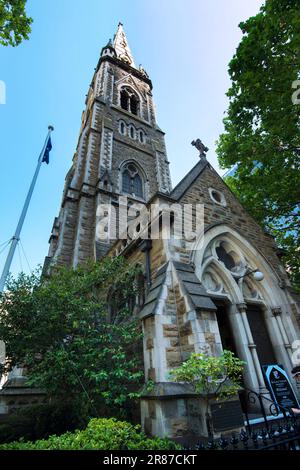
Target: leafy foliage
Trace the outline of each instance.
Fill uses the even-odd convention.
[[[188,360],[176,369],[170,372],[172,378],[178,382],[186,382],[192,384],[197,394],[205,400],[206,404],[206,411],[205,415],[208,434],[211,439],[213,436],[213,431],[212,418],[209,412],[210,399],[228,398],[237,394],[241,387],[240,384],[244,362],[234,356],[231,351],[224,350],[220,356],[212,356],[207,353],[192,353]]]
[[[258,14],[239,25],[243,33],[243,37],[229,65],[229,72],[232,83],[227,94],[229,98],[229,107],[224,121],[225,131],[219,138],[217,151],[222,168],[236,166],[235,174],[226,181],[257,220],[276,237],[277,242],[284,251],[284,259],[294,283],[300,285],[299,235],[300,167],[300,105],[292,99],[296,82],[300,77],[300,0],[267,0]]]
[[[2,417],[0,423],[0,443],[6,443],[18,440],[21,438],[26,441],[46,438],[53,434],[61,434],[67,431],[72,431],[86,426],[88,420],[81,420],[75,408],[69,403],[52,402],[40,404],[23,406],[13,413]]]
[[[0,445],[0,450],[167,450],[180,449],[180,446],[167,439],[148,439],[140,430],[140,426],[136,426],[124,421],[119,421],[112,418],[110,419],[92,419],[85,430],[79,431],[72,433],[69,432],[60,436],[53,435],[46,440],[41,440],[34,442],[26,442],[22,441]]]
[[[240,387],[241,376],[244,362],[234,356],[233,352],[224,350],[221,356],[211,356],[206,353],[193,353],[188,360],[175,370],[171,371],[171,375],[176,382],[186,382],[190,383],[194,386],[196,393],[203,395],[208,399],[212,396],[216,396],[220,398],[229,397],[236,394]]]
[[[14,46],[18,46],[24,39],[28,39],[31,28],[32,18],[28,17],[25,10],[26,0],[0,0],[0,44],[7,46],[9,45]]]
[[[72,403],[82,416],[94,415],[98,416],[106,410],[119,416],[126,416],[130,407],[130,403],[137,395],[137,390],[143,379],[141,332],[137,321],[125,300],[135,295],[135,283],[137,268],[128,266],[121,257],[113,259],[106,259],[101,263],[95,263],[74,270],[63,267],[57,269],[49,279],[41,279],[38,273],[28,276],[22,274],[16,279],[10,279],[7,285],[7,292],[2,295],[0,306],[0,337],[5,341],[8,360],[5,365],[6,372],[17,364],[26,366],[28,374],[28,385],[44,389],[48,395],[63,403]],[[123,301],[112,323],[107,303],[108,296],[111,291]]]

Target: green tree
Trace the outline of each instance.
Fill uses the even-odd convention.
[[[209,436],[212,436],[211,417],[209,413],[209,404],[211,398],[228,398],[237,394],[241,387],[240,383],[244,366],[244,362],[234,356],[231,351],[224,350],[220,356],[212,356],[206,353],[195,353],[191,354],[190,358],[179,367],[170,372],[171,377],[177,382],[186,382],[192,384],[196,393],[203,397],[206,403],[206,419]]]
[[[5,341],[8,360],[5,365],[6,371],[18,364],[23,364],[27,367],[28,385],[45,389],[50,399],[72,404],[82,416],[97,415],[104,411],[117,416],[129,417],[125,410],[130,407],[130,400],[136,398],[136,393],[143,379],[141,332],[137,321],[132,313],[132,300],[136,290],[135,283],[137,268],[128,266],[122,258],[118,257],[75,269],[58,268],[49,279],[42,279],[36,274],[29,276],[22,274],[16,279],[10,279],[7,286],[7,292],[3,294],[0,303],[0,337]],[[108,311],[107,298],[113,293],[114,311]]]
[[[224,122],[225,130],[219,139],[217,150],[220,164],[224,169],[236,165],[236,173],[226,181],[255,218],[275,237],[284,254],[284,260],[294,283],[300,285],[299,232],[300,170],[300,102],[299,97],[300,79],[300,0],[266,0],[259,13],[239,25],[243,33],[243,37],[229,65],[229,73],[232,83],[228,92],[229,106]]]
[[[18,46],[24,39],[28,39],[31,29],[32,18],[28,17],[25,10],[26,0],[0,0],[0,44],[7,46],[9,45],[14,46]]]

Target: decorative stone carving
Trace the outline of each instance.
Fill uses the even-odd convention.
[[[272,313],[274,317],[278,316],[282,314],[282,310],[281,307],[273,307],[275,308],[271,308]]]
[[[209,271],[206,271],[203,276],[202,281],[207,290],[213,292],[219,292],[223,290],[223,286],[222,283],[218,277],[213,273]]]

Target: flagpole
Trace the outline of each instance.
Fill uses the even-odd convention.
[[[3,270],[0,281],[0,293],[2,293],[4,289],[14,255],[17,245],[20,239],[20,235],[29,206],[39,173],[43,159],[44,154],[52,131],[54,130],[53,126],[48,125],[48,133],[42,150],[40,154],[35,172],[27,195],[14,235],[11,240],[11,243],[9,251]]]

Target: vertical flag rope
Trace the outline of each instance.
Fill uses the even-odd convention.
[[[23,267],[21,255],[20,245],[19,242],[17,246],[18,252],[19,262],[21,270],[21,273],[23,273]]]
[[[32,275],[32,270],[29,263],[28,258],[27,256],[21,240],[20,238],[20,244],[23,255],[27,264],[27,266],[29,270],[29,271]]]
[[[5,245],[7,246],[7,243],[8,245],[11,241],[11,239],[8,240],[0,244],[0,248]]]

